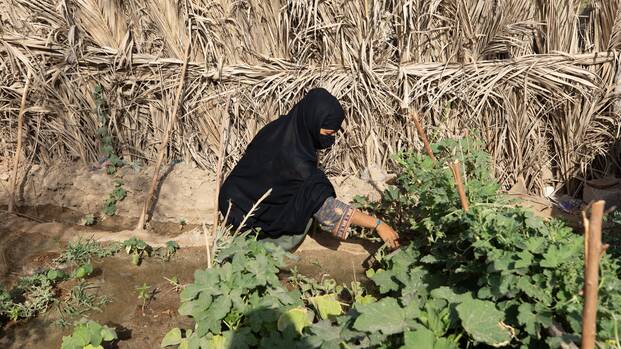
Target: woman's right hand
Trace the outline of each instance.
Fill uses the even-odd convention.
[[[400,247],[399,240],[399,236],[395,230],[391,227],[385,223],[381,223],[377,228],[377,232],[380,237],[386,244],[390,249],[394,250]]]

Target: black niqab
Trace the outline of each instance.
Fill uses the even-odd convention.
[[[246,221],[245,227],[260,228],[263,235],[275,237],[285,234],[302,234],[309,220],[328,197],[335,196],[335,191],[324,172],[317,167],[317,150],[330,147],[334,142],[334,136],[320,135],[320,128],[338,131],[344,119],[344,112],[338,100],[324,89],[318,88],[312,90],[285,115],[263,127],[248,146],[245,153],[221,187],[219,198],[219,210],[225,215],[231,202],[231,208],[227,223],[237,227],[256,202],[271,188],[272,192],[259,206],[255,214]]]

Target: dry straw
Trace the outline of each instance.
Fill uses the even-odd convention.
[[[36,160],[49,164],[63,157],[91,162],[98,157],[97,124],[92,93],[96,83],[103,84],[111,111],[109,128],[118,150],[128,160],[153,161],[162,143],[182,61],[184,44],[191,38],[192,48],[182,109],[167,150],[167,159],[191,160],[204,169],[214,169],[218,159],[219,123],[227,100],[234,99],[225,168],[229,170],[260,126],[286,112],[310,87],[325,86],[341,99],[348,113],[345,138],[340,140],[324,162],[331,173],[356,172],[373,163],[390,166],[390,155],[402,149],[422,147],[410,118],[399,111],[407,107],[418,109],[431,140],[456,134],[468,129],[480,133],[493,157],[497,177],[507,185],[523,175],[530,190],[539,190],[546,184],[564,184],[572,178],[607,174],[620,168],[614,148],[621,137],[618,97],[621,90],[618,67],[621,44],[621,16],[618,1],[506,0],[285,1],[173,0],[10,0],[0,2],[0,128],[2,155],[14,153],[19,102],[27,69],[35,71],[28,112],[37,116],[26,118],[25,152],[36,150]]]

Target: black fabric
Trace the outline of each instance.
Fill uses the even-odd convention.
[[[319,135],[322,128],[338,131],[345,117],[343,109],[337,99],[324,89],[317,88],[308,92],[303,99],[294,106],[289,113],[268,124],[262,128],[248,146],[245,153],[221,187],[219,198],[219,210],[225,215],[231,202],[231,209],[227,223],[237,227],[256,202],[271,188],[272,192],[260,205],[254,216],[249,218],[244,228],[252,227],[259,228],[265,236],[275,237],[285,234],[302,234],[309,220],[328,197],[335,196],[335,191],[324,172],[317,167],[317,150],[326,148],[334,144],[334,136]]]

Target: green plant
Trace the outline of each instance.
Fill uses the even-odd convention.
[[[0,316],[5,316],[11,320],[16,320],[22,318],[30,318],[46,310],[54,300],[55,294],[53,290],[54,281],[49,279],[45,273],[41,273],[19,278],[16,286],[9,292],[0,290]]]
[[[74,279],[83,279],[92,274],[93,270],[93,266],[89,263],[85,263],[77,268],[72,272],[71,277]]]
[[[102,161],[106,164],[106,171],[109,175],[113,175],[117,172],[118,168],[122,167],[124,163],[115,151],[113,139],[108,130],[109,117],[108,116],[108,106],[104,94],[103,87],[98,83],[93,93],[96,105],[95,109],[98,117],[98,128],[96,132],[100,139],[100,147],[99,151],[102,157]],[[116,214],[117,208],[117,203],[123,200],[126,196],[127,192],[123,187],[124,182],[119,179],[114,179],[114,188],[104,203],[103,213],[108,216],[112,216]]]
[[[91,226],[95,224],[96,222],[95,217],[93,214],[89,214],[82,218],[82,225],[89,226]]]
[[[104,214],[111,216],[115,215],[117,210],[117,203],[123,200],[127,196],[127,191],[123,188],[124,182],[120,180],[116,179],[114,182],[114,189],[109,195],[105,202],[103,210]]]
[[[609,245],[607,252],[611,254],[613,257],[617,258],[621,257],[621,207],[609,213],[605,218],[604,230],[602,236],[603,242]]]
[[[169,278],[164,277],[164,278],[172,287],[172,291],[177,292],[177,293],[181,291],[183,288],[183,287],[179,282],[177,277],[175,276],[173,276]]]
[[[366,272],[375,287],[370,295],[355,281],[350,288],[338,286],[328,279],[316,281],[294,272],[289,281],[294,290],[286,290],[276,278],[286,253],[272,245],[258,243],[248,233],[236,236],[219,235],[215,265],[210,269],[196,271],[194,281],[181,292],[180,314],[192,317],[196,323],[191,330],[172,329],[163,339],[162,346],[199,347],[282,348],[308,347],[327,348],[421,348],[444,349],[501,347],[520,348],[555,348],[579,339],[582,301],[578,293],[583,284],[582,237],[559,221],[544,221],[525,209],[513,207],[498,191],[498,186],[489,175],[489,159],[478,142],[466,139],[459,141],[446,141],[433,146],[439,160],[436,164],[417,154],[403,152],[397,162],[403,167],[397,185],[386,191],[380,203],[363,202],[366,208],[382,212],[386,220],[400,227],[405,246],[397,252],[377,255],[378,264]],[[598,342],[601,347],[618,347],[618,324],[621,295],[620,267],[606,255],[602,261],[598,331]],[[461,209],[450,171],[444,164],[456,158],[463,163],[465,184],[471,206],[468,213]],[[562,331],[560,338],[550,336],[550,328]]]
[[[71,335],[69,336],[63,336],[63,339],[61,349],[103,349],[103,343],[115,341],[118,337],[115,330],[107,326],[98,324],[97,322],[83,319],[82,321],[75,326]]]
[[[61,264],[69,263],[75,265],[82,265],[90,262],[93,257],[102,258],[110,256],[114,254],[118,251],[118,246],[112,245],[105,247],[100,243],[92,239],[88,239],[86,240],[81,240],[74,242],[70,242],[63,253],[59,257],[54,260],[54,263]]]
[[[53,282],[57,282],[65,280],[69,277],[68,276],[63,270],[57,269],[51,269],[47,271],[46,275],[47,279]]]
[[[147,302],[150,301],[154,294],[154,290],[152,290],[150,285],[143,283],[143,285],[136,288],[138,299],[142,301],[142,305],[141,308],[143,312]]]
[[[100,138],[100,148],[99,150],[106,164],[106,170],[109,175],[116,173],[117,168],[123,165],[122,161],[115,152],[113,143],[113,139],[108,130],[109,117],[108,116],[108,106],[104,94],[103,87],[99,84],[95,87],[93,95],[96,103],[95,109],[98,119],[98,127],[96,131],[97,134]]]
[[[167,241],[165,246],[164,247],[160,247],[154,250],[153,254],[158,257],[165,261],[169,261],[179,248],[180,248],[177,242],[173,241]]]
[[[387,192],[380,203],[372,207],[397,220],[402,230],[423,237],[399,253],[382,261],[383,268],[369,274],[383,295],[399,296],[404,305],[413,299],[419,304],[427,304],[437,298],[440,289],[449,307],[455,307],[462,327],[457,322],[448,327],[446,334],[468,334],[471,341],[487,343],[491,345],[530,346],[554,345],[561,339],[547,337],[546,330],[552,326],[559,326],[569,332],[563,340],[576,340],[580,327],[582,300],[576,292],[582,288],[583,259],[582,238],[559,221],[545,222],[524,209],[508,206],[508,200],[496,193],[497,185],[489,178],[489,160],[476,141],[446,141],[434,146],[439,162],[434,164],[429,159],[417,154],[403,153],[399,161],[404,170],[399,177],[398,185]],[[618,265],[606,256],[602,262],[601,308],[605,314],[600,317],[598,336],[602,344],[615,340],[615,328],[621,288]],[[458,157],[465,167],[467,193],[472,205],[467,213],[462,210],[448,170],[442,162]],[[497,331],[486,330],[484,334],[479,333],[483,325],[470,326],[474,322],[465,315],[477,312],[474,306],[496,314]],[[492,338],[482,335],[495,334]]]
[[[152,249],[147,243],[140,239],[133,237],[124,241],[122,245],[128,255],[131,255],[131,260],[133,264],[137,266],[141,263],[143,256],[147,255],[148,257],[151,253]]]
[[[81,282],[73,286],[66,298],[57,302],[57,308],[61,318],[56,322],[64,327],[69,322],[68,320],[81,316],[91,311],[101,311],[101,307],[109,303],[110,301],[106,296],[98,296],[96,292],[97,287],[82,280]]]

